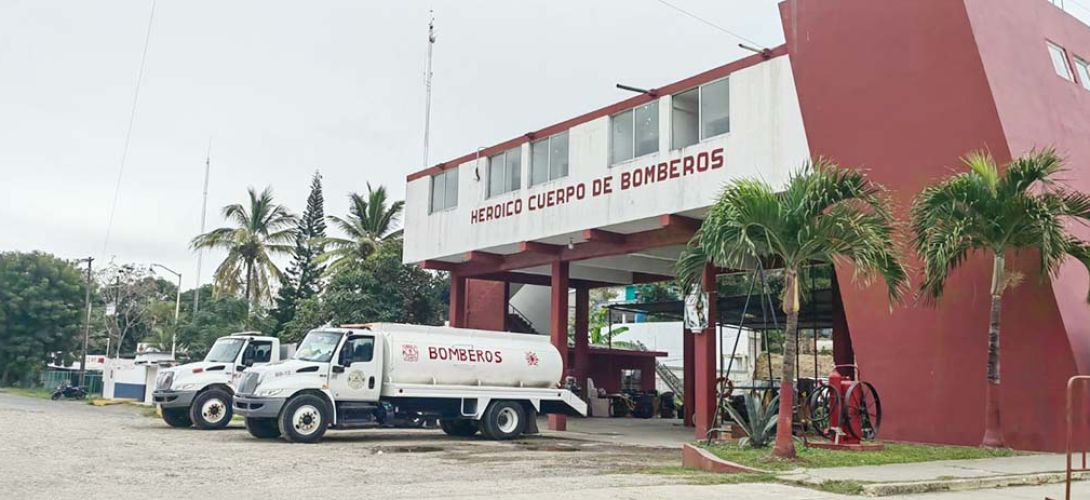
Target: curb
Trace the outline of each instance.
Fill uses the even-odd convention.
[[[948,491],[965,491],[1013,486],[1026,486],[1063,483],[1066,479],[1066,475],[1063,471],[1052,473],[1041,473],[956,479],[937,481],[926,481],[891,483],[879,483],[863,484],[863,496],[876,497]],[[1082,480],[1090,477],[1090,473],[1075,473],[1072,480]]]
[[[739,464],[721,459],[705,449],[688,444],[684,444],[682,450],[682,465],[686,468],[702,470],[709,472],[733,474],[744,473],[768,473],[766,471],[749,467]]]

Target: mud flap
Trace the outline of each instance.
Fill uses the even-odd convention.
[[[540,432],[537,423],[537,418],[538,414],[536,410],[531,406],[528,409],[526,417],[527,417],[527,424],[523,434],[539,434]]]

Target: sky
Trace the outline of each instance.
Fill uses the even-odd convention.
[[[272,187],[276,200],[299,213],[304,207],[312,174],[322,172],[327,214],[344,214],[349,192],[365,192],[367,183],[386,186],[395,200],[403,198],[406,175],[423,167],[424,73],[428,12],[433,9],[439,37],[435,48],[430,165],[453,158],[631,96],[613,86],[617,83],[653,88],[745,56],[736,39],[653,0],[448,1],[249,1],[157,0],[124,170],[121,165],[152,0],[0,0],[0,250],[40,250],[68,259],[95,256],[97,267],[108,262],[164,265],[184,274],[184,289],[194,286],[197,257],[187,244],[199,231],[205,157],[212,143],[207,229],[223,226],[220,207],[245,200],[247,187]],[[669,0],[673,4],[768,47],[783,43],[776,0]],[[206,253],[201,276],[207,283],[223,253]],[[110,210],[118,184],[116,211],[106,240]]]

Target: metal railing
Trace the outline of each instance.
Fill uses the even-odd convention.
[[[528,326],[532,333],[536,334],[540,334],[529,319],[528,317],[512,304],[508,303],[508,309],[509,309],[508,313],[513,315],[517,317]]]
[[[1090,376],[1072,376],[1067,382],[1066,399],[1066,442],[1065,446],[1066,460],[1065,499],[1070,500],[1073,475],[1077,473],[1090,472],[1087,466],[1088,440],[1086,439],[1088,430],[1087,412],[1087,383],[1090,383]],[[1073,456],[1078,453],[1081,457],[1081,464],[1079,468],[1074,467]],[[1076,390],[1079,385],[1083,385],[1084,389],[1080,394]],[[1076,430],[1076,417],[1080,418],[1080,426]],[[1082,395],[1076,401],[1076,395]],[[1077,438],[1081,436],[1081,443]]]

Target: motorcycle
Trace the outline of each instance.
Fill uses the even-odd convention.
[[[87,397],[87,393],[83,388],[66,383],[65,385],[60,386],[52,393],[51,398],[53,401],[64,399],[84,399]]]

